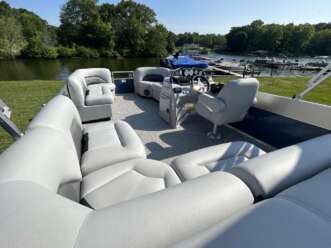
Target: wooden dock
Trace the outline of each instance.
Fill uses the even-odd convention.
[[[220,73],[223,75],[230,75],[238,77],[242,77],[244,75],[234,72],[232,72],[232,71],[219,68],[213,66],[209,66],[208,69],[209,71],[214,72],[212,71]]]

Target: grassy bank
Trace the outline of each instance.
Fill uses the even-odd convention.
[[[51,98],[61,89],[63,85],[63,81],[0,81],[0,96],[11,108],[13,112],[12,119],[20,129],[24,131],[28,123],[39,110],[43,104],[47,102]],[[0,127],[0,151],[7,147],[12,141],[11,137]]]
[[[260,82],[260,91],[282,96],[291,97],[301,92],[305,89],[310,78],[308,77],[282,77],[280,78],[262,77],[257,78]],[[330,78],[316,88],[305,97],[304,100],[315,102],[328,105],[331,105],[331,78]],[[214,81],[226,82],[231,79],[233,79],[236,77],[228,76],[223,76],[225,77],[218,78]]]
[[[0,81],[0,97],[10,106],[13,111],[13,115],[12,118],[19,128],[24,131],[28,123],[38,111],[41,108],[42,104],[47,102],[51,98],[63,87],[63,81]],[[308,77],[299,77],[295,78],[291,77],[279,78],[262,77],[258,79],[261,83],[260,91],[291,97],[300,92],[305,88],[309,79]],[[331,105],[331,78],[330,78],[308,95],[305,100]],[[0,151],[6,148],[12,141],[11,137],[0,127]],[[217,81],[226,82],[234,77],[225,76],[225,77],[217,78]]]

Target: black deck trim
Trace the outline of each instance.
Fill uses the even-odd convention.
[[[249,110],[247,115],[243,121],[241,122],[230,124],[234,127],[276,148],[282,148],[308,140],[317,137],[327,134],[331,134],[331,130],[326,129],[322,128],[293,119],[276,114],[272,113],[268,111],[254,107]]]

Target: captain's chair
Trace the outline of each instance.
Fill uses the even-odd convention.
[[[209,94],[203,93],[200,95],[198,101],[196,105],[196,110],[198,114],[210,121],[215,125],[212,132],[207,134],[213,138],[220,138],[220,135],[217,135],[217,127],[224,124],[240,121],[244,118],[247,113],[248,109],[252,106],[256,98],[259,86],[258,80],[254,78],[247,78],[243,79],[239,79],[231,81],[224,86],[220,92],[216,97]]]

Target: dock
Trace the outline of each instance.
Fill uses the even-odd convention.
[[[209,71],[214,72],[221,73],[219,74],[226,75],[230,75],[238,77],[242,77],[242,74],[237,73],[230,70],[227,70],[219,68],[213,66],[209,66],[208,69]]]

